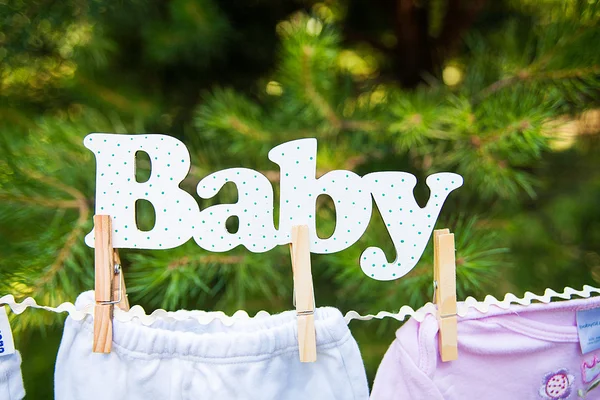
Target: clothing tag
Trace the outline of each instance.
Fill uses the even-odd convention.
[[[0,356],[9,355],[15,353],[15,349],[13,337],[12,332],[7,314],[4,306],[0,306]]]
[[[600,349],[600,308],[594,308],[596,309],[578,310],[576,314],[577,328],[582,354],[585,354],[595,350]]]
[[[15,349],[13,337],[12,332],[7,314],[4,306],[0,306],[0,356],[9,355],[15,353]]]

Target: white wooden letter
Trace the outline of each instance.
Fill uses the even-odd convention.
[[[198,224],[199,228],[194,235],[194,240],[204,249],[216,252],[223,252],[242,244],[249,250],[253,252],[265,252],[275,247],[278,243],[275,229],[273,223],[273,190],[271,184],[265,176],[251,169],[241,168],[233,168],[216,172],[202,179],[198,185],[197,192],[203,198],[212,198],[228,182],[233,182],[236,186],[238,193],[238,202],[234,204],[223,204],[211,206],[201,212]],[[225,226],[227,219],[232,216],[237,216],[239,221],[239,227],[237,232],[233,234],[228,232]]]
[[[452,173],[437,173],[430,176],[425,180],[431,191],[430,197],[425,208],[421,208],[417,203],[414,197],[413,191],[417,181],[413,175],[405,172],[377,172],[364,175],[365,186],[371,191],[394,245],[396,253],[396,259],[389,264],[381,248],[375,247],[369,247],[362,253],[360,261],[361,268],[365,274],[374,279],[381,280],[392,280],[400,278],[409,272],[419,260],[425,248],[434,227],[442,206],[449,193],[462,185],[463,181],[462,176]]]
[[[280,145],[272,149],[269,153],[269,159],[280,166],[281,176],[280,182],[281,188],[279,233],[280,244],[289,243],[292,225],[308,225],[310,234],[310,251],[314,253],[332,253],[340,251],[349,247],[359,239],[365,231],[370,220],[372,209],[372,202],[369,190],[363,188],[361,177],[351,171],[339,170],[331,171],[316,180],[316,163],[317,141],[313,138],[291,141]],[[336,211],[336,224],[334,233],[328,238],[320,239],[316,233],[316,200],[319,195],[327,195],[332,198]]]
[[[120,248],[165,249],[180,246],[192,237],[194,221],[198,219],[199,209],[193,197],[178,186],[188,173],[191,165],[189,153],[185,145],[173,137],[155,134],[142,135],[101,134],[89,134],[84,140],[84,145],[94,153],[97,165],[96,180],[96,199],[95,210],[96,214],[106,214],[112,216],[113,238],[113,247]],[[154,228],[149,231],[142,231],[136,226],[135,204],[138,199],[145,199],[153,205],[156,215]],[[138,151],[148,153],[151,163],[151,177],[145,182],[141,183],[136,181],[135,173],[136,155]],[[94,247],[93,230],[85,237],[86,245]]]

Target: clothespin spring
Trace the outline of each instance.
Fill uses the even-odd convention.
[[[121,303],[123,297],[122,282],[123,281],[120,277],[118,280],[119,284],[118,291],[118,298],[117,300],[107,301],[97,301],[96,304],[101,305],[110,305],[117,304]],[[114,266],[114,272],[115,276],[120,275],[122,267],[119,263],[115,263]]]

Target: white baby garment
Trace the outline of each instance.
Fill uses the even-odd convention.
[[[25,393],[21,371],[21,357],[18,351],[12,354],[0,356],[0,399],[5,400],[19,400],[25,398]]]
[[[93,321],[90,316],[79,322],[67,317],[56,364],[55,381],[55,400],[76,400],[231,399],[311,399],[343,400],[368,398],[368,387],[364,368],[359,349],[342,315],[337,309],[324,307],[315,310],[315,324],[317,344],[317,362],[304,364],[299,361],[296,312],[290,311],[276,315],[237,321],[229,327],[217,320],[205,325],[189,318],[183,321],[158,320],[148,327],[136,322],[120,322],[115,319],[112,350],[110,354],[92,353]],[[78,297],[76,307],[81,308],[93,302],[93,292],[87,292]]]

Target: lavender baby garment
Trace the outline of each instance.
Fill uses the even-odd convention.
[[[600,297],[524,306],[517,305],[505,310],[492,306],[487,315],[470,308],[467,316],[458,318],[458,361],[441,362],[438,350],[438,326],[435,316],[429,315],[420,323],[412,318],[396,332],[396,338],[387,352],[377,372],[371,396],[372,400],[403,399],[452,400],[479,399],[494,400],[519,399],[600,399],[600,349],[583,355],[580,347],[575,311],[600,307]]]

